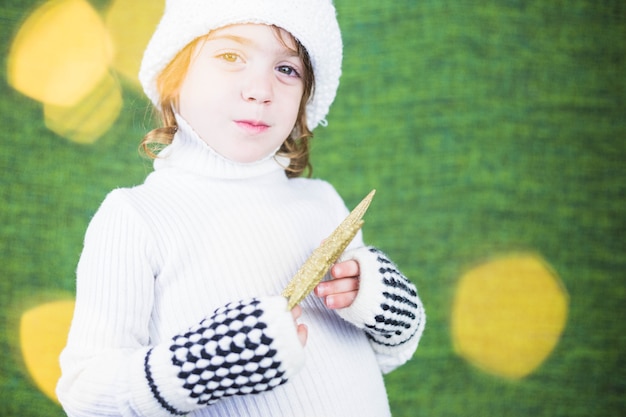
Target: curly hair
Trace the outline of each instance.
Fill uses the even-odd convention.
[[[147,133],[140,143],[140,151],[152,159],[157,158],[160,150],[171,143],[178,128],[175,118],[175,110],[178,106],[178,99],[181,86],[191,62],[193,53],[198,43],[204,41],[207,37],[200,37],[186,45],[166,67],[157,78],[157,87],[160,95],[160,99],[158,115],[162,126]],[[305,48],[287,32],[283,31],[277,26],[272,26],[276,36],[285,47],[289,47],[287,41],[283,38],[284,34],[289,35],[296,46],[295,51],[303,62],[304,70],[302,76],[304,87],[295,126],[291,133],[282,144],[277,153],[290,159],[290,164],[284,168],[289,178],[302,176],[306,171],[309,177],[312,172],[312,166],[310,162],[310,141],[313,136],[306,123],[306,105],[313,92],[314,86],[314,73],[310,58]]]

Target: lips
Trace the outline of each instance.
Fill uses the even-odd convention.
[[[256,134],[265,132],[270,126],[265,123],[261,121],[247,120],[236,120],[235,123],[242,129],[246,132]]]

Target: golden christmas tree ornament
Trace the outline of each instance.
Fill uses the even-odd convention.
[[[361,228],[364,222],[362,219],[370,204],[375,194],[376,190],[372,190],[352,211],[344,220],[320,246],[316,248],[308,259],[300,268],[283,291],[282,295],[288,299],[288,309],[291,310],[305,298],[317,285],[323,278],[329,269],[337,260]]]

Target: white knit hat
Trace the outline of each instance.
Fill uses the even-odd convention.
[[[255,23],[273,25],[280,27],[291,33],[306,49],[311,59],[315,78],[315,89],[307,105],[307,126],[311,131],[319,124],[325,124],[325,118],[335,97],[341,73],[342,49],[342,40],[332,0],[166,0],[165,12],[145,51],[139,74],[139,78],[146,94],[157,107],[159,106],[159,95],[156,84],[157,77],[175,56],[181,50],[190,42],[216,29],[232,24]]]

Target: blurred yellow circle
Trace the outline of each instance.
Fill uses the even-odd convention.
[[[64,300],[44,304],[27,311],[22,316],[20,326],[20,343],[24,362],[29,373],[40,390],[51,399],[58,402],[55,392],[56,384],[61,374],[59,362],[59,356],[66,343],[75,304],[73,300]]]
[[[108,72],[96,87],[91,90],[89,94],[73,106],[68,107],[49,104],[44,104],[44,117],[46,126],[52,131],[65,138],[76,143],[91,144],[97,141],[113,124],[119,115],[123,104],[121,90],[115,79]]]
[[[514,254],[481,265],[467,272],[461,279],[456,290],[452,313],[452,334],[455,351],[475,366],[489,373],[512,379],[519,379],[533,372],[550,354],[557,344],[566,323],[568,304],[568,295],[558,276],[539,256],[532,254]]]
[[[122,0],[113,0],[106,13],[105,23],[117,48],[113,61],[114,68],[139,88],[138,73],[143,53],[152,34],[156,28],[158,22],[163,13],[165,4],[164,0],[136,0],[132,2]]]
[[[99,82],[108,70],[113,54],[113,45],[101,18],[86,0],[53,0],[45,3],[31,14],[21,27],[12,43],[8,59],[8,82],[17,90],[34,99],[45,103],[62,106],[72,106],[88,94]]]

